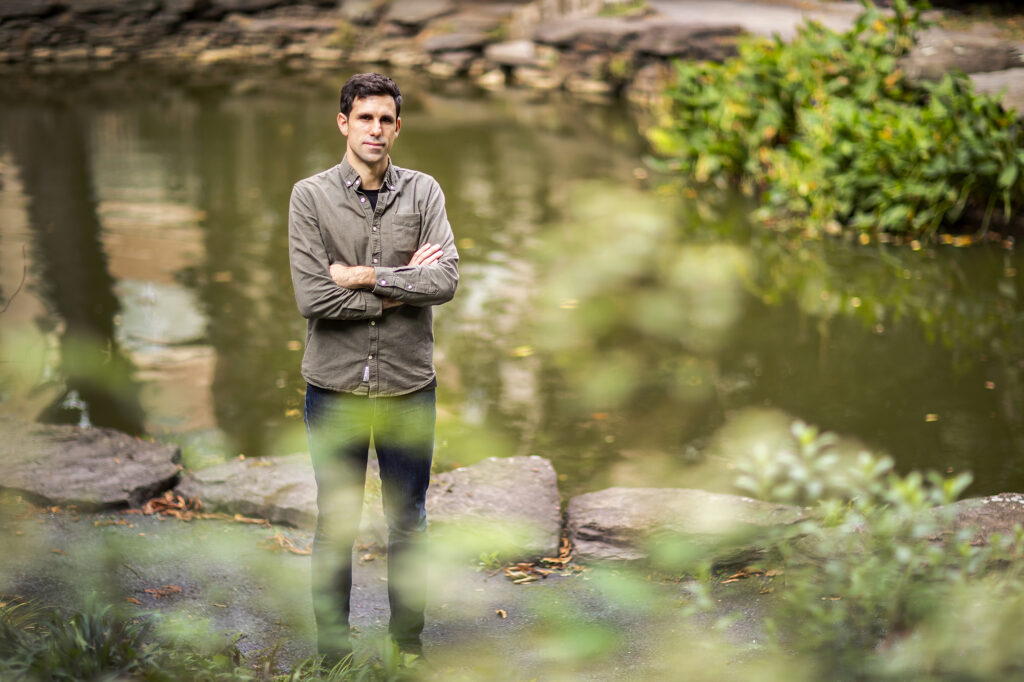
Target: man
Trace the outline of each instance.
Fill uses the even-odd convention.
[[[346,154],[338,165],[294,184],[289,213],[289,248],[292,279],[299,311],[309,321],[301,373],[307,382],[305,418],[317,485],[318,520],[313,549],[313,593],[320,654],[333,663],[351,652],[349,633],[352,549],[359,524],[369,445],[372,437],[379,464],[388,534],[388,590],[391,612],[389,631],[401,650],[420,654],[425,592],[420,555],[426,538],[425,499],[433,450],[436,382],[433,364],[432,306],[449,301],[456,291],[458,258],[441,188],[431,176],[392,165],[389,153],[401,129],[401,91],[391,79],[376,73],[354,75],[342,88],[337,126],[346,139]]]

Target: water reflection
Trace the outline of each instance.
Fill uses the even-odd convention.
[[[100,226],[95,207],[86,123],[73,107],[61,103],[42,111],[28,107],[6,107],[0,129],[28,201],[27,210],[33,229],[32,256],[35,286],[50,310],[50,316],[36,321],[47,331],[59,329],[59,370],[65,386],[40,414],[42,420],[78,423],[81,417],[75,400],[67,400],[74,393],[86,402],[92,421],[136,434],[143,432],[143,417],[132,367],[114,340],[114,322],[119,306],[100,241]]]
[[[432,173],[442,184],[463,259],[459,294],[437,312],[440,467],[448,467],[495,455],[536,454],[554,458],[567,494],[614,484],[727,487],[729,451],[748,446],[734,434],[751,427],[769,437],[797,417],[892,453],[901,465],[975,470],[978,480],[972,493],[1024,488],[1024,425],[1021,412],[1022,312],[1018,254],[995,247],[966,251],[851,248],[836,242],[802,244],[750,227],[742,203],[663,202],[635,185],[644,145],[624,111],[521,93],[487,96],[408,81],[403,131],[394,153],[396,163]],[[15,316],[4,316],[3,352],[8,360],[28,351],[10,340],[12,323],[40,318],[45,330],[77,329],[104,348],[104,367],[118,377],[119,415],[131,416],[151,433],[203,437],[201,446],[220,456],[283,453],[305,449],[300,413],[303,385],[298,370],[305,325],[295,310],[288,273],[285,214],[292,182],[336,163],[344,147],[333,122],[341,75],[315,84],[240,76],[217,84],[176,84],[157,74],[131,83],[52,84],[75,100],[74,112],[44,96],[4,93],[0,117],[5,184],[0,191],[0,258],[3,292],[12,292],[20,275],[20,242],[32,240],[33,275]],[[53,353],[37,360],[78,388],[71,334],[51,334]],[[5,403],[31,401],[25,390]]]

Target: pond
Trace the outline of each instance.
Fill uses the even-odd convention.
[[[462,260],[459,294],[436,314],[439,411],[437,465],[441,470],[495,456],[535,454],[553,459],[564,495],[616,485],[728,488],[732,454],[764,442],[776,447],[795,418],[841,434],[845,447],[891,453],[898,467],[974,472],[971,495],[1024,490],[1024,322],[1020,254],[1001,239],[970,248],[861,246],[834,241],[805,243],[752,226],[741,201],[665,200],[668,191],[644,163],[646,146],[630,113],[621,107],[524,92],[482,93],[462,83],[436,83],[408,74],[401,136],[394,150],[394,162],[435,175],[444,189]],[[69,391],[87,404],[90,421],[184,444],[192,462],[304,451],[300,365],[305,325],[295,310],[287,263],[286,209],[292,182],[338,162],[344,146],[333,122],[343,73],[300,78],[228,72],[199,80],[151,71],[6,79],[0,93],[0,410],[42,420],[79,421]]]

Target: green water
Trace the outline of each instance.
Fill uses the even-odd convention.
[[[749,226],[737,201],[724,214],[696,204],[660,209],[642,159],[646,149],[629,114],[620,108],[526,93],[488,94],[409,76],[394,162],[433,174],[443,186],[463,260],[457,299],[439,309],[436,323],[439,408],[437,466],[444,469],[492,456],[535,454],[553,459],[566,494],[616,485],[725,487],[730,456],[760,440],[775,440],[797,418],[842,434],[847,447],[886,450],[900,466],[975,472],[971,495],[1024,489],[1024,436],[1021,257],[999,242],[968,248],[859,247],[835,242],[803,244]],[[286,211],[292,182],[338,162],[344,143],[333,122],[342,73],[303,79],[236,73],[196,82],[156,73],[10,78],[0,88],[0,286],[3,409],[32,418],[78,421],[78,412],[62,408],[72,388],[88,403],[91,421],[179,441],[207,459],[303,451],[301,353],[305,324],[294,309],[287,262]]]

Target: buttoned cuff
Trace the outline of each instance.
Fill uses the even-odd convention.
[[[390,297],[394,297],[396,289],[413,291],[413,286],[410,281],[394,268],[386,267],[375,267],[375,282],[372,291],[379,296]]]
[[[364,296],[365,310],[367,318],[379,318],[382,316],[383,306],[383,302],[380,296],[376,295],[369,291],[363,291]]]

